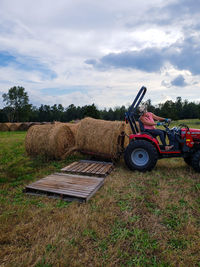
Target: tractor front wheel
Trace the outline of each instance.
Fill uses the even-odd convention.
[[[124,154],[124,158],[125,162],[129,169],[133,170],[137,170],[143,172],[147,171],[151,171],[155,166],[158,158],[158,156],[157,152],[155,148],[150,142],[143,140],[135,140],[130,143],[127,147]]]
[[[200,151],[199,151],[195,152],[195,153],[192,158],[191,164],[195,171],[200,172]]]

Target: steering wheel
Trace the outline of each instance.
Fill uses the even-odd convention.
[[[169,126],[171,122],[171,120],[167,120],[169,121],[165,121],[164,120],[163,125],[165,128],[169,128]]]

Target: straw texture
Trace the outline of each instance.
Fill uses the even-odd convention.
[[[32,156],[36,156],[40,155],[45,157],[49,159],[61,159],[66,155],[67,155],[69,151],[72,151],[75,146],[75,137],[72,130],[70,129],[69,125],[68,125],[64,123],[59,123],[57,124],[36,125],[31,127],[30,127],[27,133],[25,141],[25,145],[27,153]]]
[[[125,123],[118,121],[111,121],[99,120],[91,118],[84,118],[79,124],[76,141],[77,147],[80,151],[85,152],[92,152],[97,155],[101,154],[105,154],[114,159],[118,157],[118,153],[120,149],[119,144],[119,137],[125,128]]]
[[[8,127],[7,123],[0,123],[0,131],[9,131],[9,125]]]

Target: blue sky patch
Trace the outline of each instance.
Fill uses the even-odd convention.
[[[0,66],[4,66],[3,67],[8,65],[12,62],[16,62],[16,61],[15,57],[6,52],[0,52]]]
[[[49,69],[46,65],[40,62],[36,59],[32,57],[23,56],[19,55],[15,55],[15,56],[7,52],[3,51],[1,51],[0,54],[0,66],[4,67],[7,66],[11,65],[11,66],[15,65],[17,69],[20,69],[26,71],[35,71],[40,73],[43,80],[44,79],[55,79],[57,76],[57,74],[53,71]]]

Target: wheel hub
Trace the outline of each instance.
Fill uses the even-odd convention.
[[[135,149],[134,149],[131,155],[132,162],[136,165],[139,166],[143,166],[147,164],[149,160],[149,155],[147,151],[145,149],[141,148],[137,148]]]

